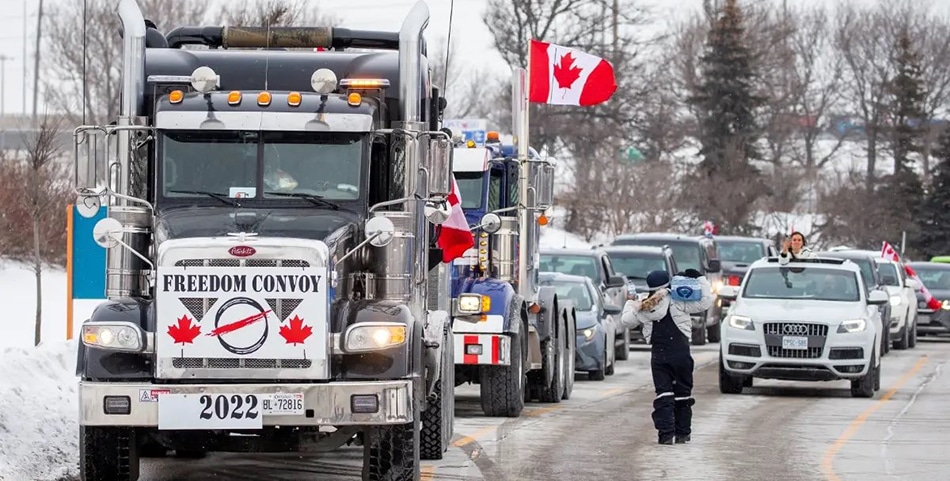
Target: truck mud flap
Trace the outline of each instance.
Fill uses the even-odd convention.
[[[454,334],[454,360],[456,365],[510,365],[510,337],[506,335],[494,334]]]

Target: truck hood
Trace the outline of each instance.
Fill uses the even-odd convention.
[[[218,237],[239,232],[254,233],[264,236],[325,240],[335,232],[355,230],[360,227],[360,219],[357,214],[347,211],[338,211],[300,208],[268,209],[237,209],[229,207],[188,207],[163,210],[159,210],[156,217],[156,239],[160,242],[171,239],[202,237]]]
[[[818,322],[841,321],[866,317],[867,313],[862,302],[846,302],[803,300],[769,299],[751,299],[743,298],[731,307],[729,314],[750,317],[755,323],[781,321],[813,321]]]

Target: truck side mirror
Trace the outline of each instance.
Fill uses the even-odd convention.
[[[83,218],[93,218],[98,212],[101,205],[100,195],[108,186],[107,165],[109,152],[117,149],[117,135],[107,135],[106,130],[100,127],[90,126],[80,126],[74,130],[74,188],[79,194],[76,201],[77,211]]]
[[[445,136],[440,135],[430,139],[426,157],[426,163],[425,167],[428,172],[428,188],[430,196],[448,196],[451,191],[451,157],[453,149],[450,139]]]
[[[537,207],[542,210],[546,210],[553,205],[554,189],[554,179],[555,169],[553,164],[545,162],[541,166],[539,174],[539,184],[537,187],[538,198]]]

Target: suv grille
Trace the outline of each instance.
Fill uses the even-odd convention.
[[[814,359],[822,357],[822,347],[810,347],[807,349],[802,350],[794,349],[785,349],[780,346],[771,346],[767,346],[769,356],[779,358],[808,359]]]
[[[779,322],[777,323],[765,323],[763,327],[765,335],[772,335],[811,336],[817,336],[826,337],[828,332],[828,326],[823,324],[798,323],[786,322]]]

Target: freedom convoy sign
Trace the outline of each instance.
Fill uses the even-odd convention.
[[[294,369],[301,375],[306,371],[309,377],[326,371],[328,325],[326,281],[325,271],[318,268],[264,267],[238,270],[232,267],[159,267],[156,282],[157,317],[156,342],[160,376],[176,377],[185,369],[202,369],[200,365],[173,360],[236,359],[253,359],[310,361]],[[266,368],[268,363],[241,364],[247,368]]]

